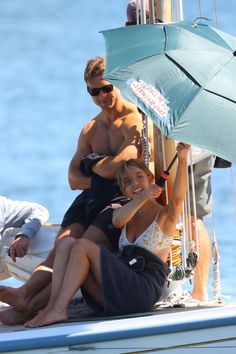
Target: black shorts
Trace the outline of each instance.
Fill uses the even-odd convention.
[[[115,228],[112,223],[112,219],[114,210],[122,206],[118,203],[112,203],[105,208],[105,209],[100,212],[91,224],[92,225],[100,229],[105,233],[108,240],[112,246],[113,250],[114,251],[118,250],[118,244],[121,231],[121,229]]]
[[[93,213],[88,214],[86,210],[88,202],[89,194],[89,190],[84,190],[82,193],[77,196],[65,214],[62,221],[61,226],[63,228],[65,228],[75,223],[78,223],[84,226],[85,229],[90,225],[97,213],[93,214]],[[100,212],[103,208],[99,210]]]

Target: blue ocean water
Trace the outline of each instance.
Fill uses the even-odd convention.
[[[125,20],[126,0],[113,1],[105,0],[90,2],[86,0],[1,0],[0,8],[0,148],[1,173],[0,178],[1,194],[11,198],[39,202],[46,206],[50,213],[50,222],[59,223],[68,207],[77,194],[69,189],[67,178],[67,171],[70,160],[75,151],[79,133],[83,125],[96,114],[98,110],[87,93],[83,78],[83,71],[87,60],[97,55],[105,55],[104,42],[100,30],[122,26]],[[235,166],[230,170],[213,170],[214,214],[216,235],[219,243],[223,294],[228,294],[236,298],[236,281],[233,274],[236,265],[235,254],[236,242],[235,238],[236,216]],[[227,10],[223,0],[217,2],[217,22],[213,7],[213,1],[204,2],[200,10],[198,0],[190,1],[184,0],[185,18],[194,19],[200,14],[212,19],[212,24],[218,23],[220,29],[235,35],[234,18],[236,7],[235,1],[228,1]],[[206,220],[209,230],[211,229],[210,220]],[[11,284],[16,285],[16,281],[10,280]],[[209,282],[210,289],[212,278]]]

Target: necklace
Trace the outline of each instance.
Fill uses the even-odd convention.
[[[156,204],[156,202],[155,204],[153,203],[149,203],[148,206],[140,208],[136,213],[136,215],[140,217],[141,215],[143,216],[150,215],[148,214],[153,213],[154,209],[156,214],[157,210],[158,211],[156,207],[157,207]]]

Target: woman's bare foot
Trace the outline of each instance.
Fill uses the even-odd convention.
[[[53,308],[47,309],[46,308],[42,311],[35,317],[31,320],[25,323],[25,327],[30,328],[39,327],[48,325],[64,321],[68,319],[68,316],[67,311],[59,311],[52,307]]]
[[[0,301],[1,301],[10,305],[17,311],[21,312],[25,312],[27,310],[28,304],[27,294],[23,289],[19,288],[14,288],[6,286],[0,286]]]
[[[10,308],[6,310],[0,312],[0,322],[1,322],[8,325],[24,324],[26,321],[30,320],[33,316],[33,314],[28,313],[24,313],[16,311],[14,308]]]
[[[29,321],[24,324],[26,328],[27,327],[32,324],[31,323],[31,322],[35,323],[37,322],[41,322],[46,315],[50,309],[50,308],[47,307],[49,306],[46,307],[38,312],[37,315],[35,315],[32,319],[32,321]]]

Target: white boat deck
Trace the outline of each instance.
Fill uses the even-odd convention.
[[[29,353],[63,353],[69,350],[74,350],[78,352],[94,353],[95,349],[97,353],[144,353],[146,350],[152,353],[159,352],[177,354],[180,348],[183,352],[183,347],[191,349],[195,348],[199,348],[204,345],[205,349],[214,350],[214,354],[218,353],[217,348],[222,352],[222,348],[228,347],[229,350],[234,349],[232,353],[236,353],[236,304],[225,304],[227,305],[205,306],[161,309],[151,313],[126,317],[100,318],[82,318],[81,321],[66,322],[41,328],[29,329],[19,325],[13,326],[0,325],[0,353],[22,353],[29,349]],[[224,349],[224,353],[231,353],[231,352]],[[197,351],[197,353],[207,353],[205,352]]]

